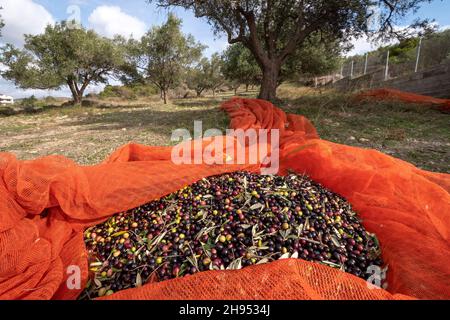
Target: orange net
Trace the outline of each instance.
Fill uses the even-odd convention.
[[[346,197],[360,214],[367,229],[377,234],[383,250],[383,258],[389,265],[387,291],[370,287],[362,279],[319,264],[298,260],[285,260],[235,271],[213,271],[159,283],[150,283],[139,288],[119,292],[103,299],[378,299],[450,299],[450,175],[422,171],[410,164],[375,151],[350,147],[320,140],[315,129],[305,117],[289,115],[265,101],[248,99],[232,99],[222,106],[231,115],[231,128],[255,128],[280,129],[280,173],[285,174],[290,170],[306,174],[326,187]],[[130,144],[118,150],[103,163],[95,166],[80,166],[63,157],[55,156],[29,161],[19,161],[12,154],[0,153],[0,299],[75,299],[80,293],[88,278],[87,256],[82,235],[84,229],[104,221],[113,214],[136,207],[175,191],[204,177],[239,170],[258,171],[258,165],[175,165],[171,159],[172,147],[152,147]],[[71,289],[67,284],[69,266],[79,266],[81,273],[81,289]],[[214,139],[206,139],[193,146],[202,150],[214,144]],[[236,150],[214,149],[215,153],[224,157]]]
[[[396,89],[388,88],[380,88],[382,89],[377,89],[365,91],[357,95],[357,99],[369,99],[386,100],[403,101],[401,102],[420,104],[433,106],[437,109],[445,113],[450,113],[450,99],[442,99],[401,91]]]

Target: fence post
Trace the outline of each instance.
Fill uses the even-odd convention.
[[[365,62],[364,71],[364,75],[368,74],[367,73],[368,63],[368,53],[366,53]]]
[[[351,63],[351,67],[350,78],[353,78],[354,70],[354,60],[352,60]]]
[[[419,63],[421,54],[422,40],[424,38],[420,37],[419,43],[417,51],[417,55],[415,69],[415,73],[419,72],[418,71]]]
[[[389,64],[390,52],[388,49],[387,54],[386,62],[385,73],[385,81],[389,79]]]

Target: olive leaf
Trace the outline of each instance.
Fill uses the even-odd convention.
[[[298,226],[297,229],[297,234],[299,238],[302,234],[304,229],[304,224],[302,224]]]
[[[310,228],[309,217],[307,217],[305,221],[304,228],[304,229],[308,230]]]
[[[113,237],[118,237],[123,235],[128,232],[126,231],[121,231],[116,233],[115,233],[110,236]]]
[[[256,265],[265,264],[269,262],[269,259],[267,258],[263,258],[265,259],[262,259],[256,263]]]
[[[265,207],[262,203],[257,203],[253,205],[248,209],[252,210],[254,210],[263,209]]]
[[[323,264],[330,266],[334,268],[336,268],[340,269],[341,267],[341,265],[328,261],[322,261]]]
[[[164,231],[164,232],[160,234],[160,235],[153,239],[153,241],[148,244],[147,247],[151,253],[162,240],[168,232],[169,231]]]
[[[242,258],[239,258],[235,260],[229,264],[228,268],[225,269],[229,270],[238,270],[242,269]]]
[[[94,262],[90,264],[90,267],[99,267],[103,265],[103,263],[101,262]]]
[[[136,287],[141,287],[142,285],[142,278],[140,273],[137,273],[135,284]]]
[[[279,260],[288,259],[290,258],[290,253],[288,253],[290,252],[286,253],[282,255],[281,256],[279,259]]]
[[[333,243],[336,247],[340,247],[342,246],[338,239],[335,235],[331,235],[331,239]]]
[[[98,278],[94,278],[94,282],[97,288],[98,288],[102,287],[102,283],[101,282]]]

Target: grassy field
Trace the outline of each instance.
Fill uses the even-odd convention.
[[[40,156],[55,154],[65,155],[81,164],[94,164],[99,162],[118,147],[130,142],[152,145],[171,145],[170,137],[173,130],[179,128],[192,129],[194,120],[203,120],[204,130],[211,128],[225,129],[228,125],[228,120],[225,114],[218,110],[220,103],[231,97],[231,93],[213,97],[173,100],[166,106],[155,98],[145,100],[129,101],[112,100],[95,107],[56,107],[45,109],[39,113],[8,116],[0,116],[0,152],[13,152],[21,159],[33,159]],[[420,106],[389,102],[355,102],[351,96],[330,91],[321,92],[312,89],[300,88],[290,85],[280,87],[279,95],[282,100],[280,106],[286,111],[308,116],[317,128],[322,138],[335,142],[367,148],[373,148],[410,162],[424,169],[441,172],[450,172],[450,116]],[[253,97],[257,92],[249,92],[246,96]]]
[[[349,145],[374,149],[412,163],[421,168],[432,171],[450,173],[450,115],[439,112],[426,106],[389,101],[355,101],[353,95],[328,91],[322,92],[310,89],[301,89],[290,86],[280,88],[279,96],[283,99],[282,107],[285,111],[304,115],[310,119],[318,130],[321,137],[326,140]]]

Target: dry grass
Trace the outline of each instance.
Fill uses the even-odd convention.
[[[385,101],[366,101],[356,102],[350,94],[336,92],[331,90],[319,90],[298,88],[293,85],[285,85],[280,90],[279,95],[284,102],[282,106],[286,111],[307,116],[317,128],[322,138],[334,142],[366,148],[375,149],[412,163],[421,168],[433,171],[450,173],[450,116],[432,109],[427,106]]]
[[[232,92],[215,97],[173,100],[167,105],[162,104],[157,97],[132,101],[123,101],[119,99],[112,99],[99,101],[104,106],[88,107],[54,107],[35,114],[23,114],[6,117],[0,116],[0,152],[13,152],[21,159],[33,159],[37,157],[55,154],[64,155],[81,164],[97,164],[119,147],[131,141],[148,145],[173,145],[170,139],[172,131],[179,128],[193,129],[193,121],[198,120],[203,121],[203,129],[215,128],[223,130],[228,127],[228,120],[225,114],[218,109],[220,103],[231,97]],[[328,91],[321,92],[310,88],[301,88],[291,85],[285,85],[280,88],[279,95],[282,99],[281,107],[288,112],[306,115],[315,124],[322,138],[340,143],[369,148],[374,148],[402,159],[429,170],[444,172],[450,172],[450,135],[449,116],[420,106],[395,103],[365,102],[355,103],[349,95]],[[257,92],[249,92],[245,96],[254,97]]]
[[[36,114],[23,114],[6,117],[0,117],[0,152],[13,152],[21,159],[33,159],[37,157],[56,154],[64,155],[81,164],[94,164],[100,162],[117,148],[127,143],[134,142],[149,145],[172,145],[170,138],[173,130],[180,128],[193,129],[193,120],[202,120],[205,127],[224,130],[228,124],[226,115],[217,108],[226,97],[217,98],[201,98],[193,100],[176,100],[167,105],[153,99],[136,101],[109,101],[103,107],[70,107],[52,108]]]

